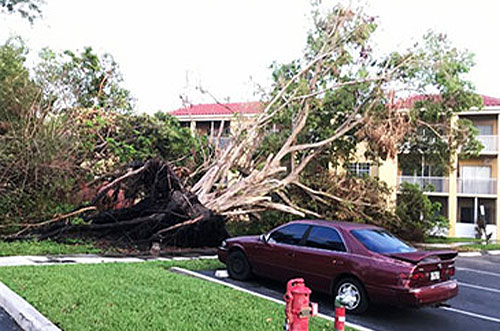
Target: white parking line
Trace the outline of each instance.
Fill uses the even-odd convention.
[[[461,252],[457,254],[461,257],[478,257],[483,255],[479,252]]]
[[[454,268],[459,271],[473,272],[481,274],[489,275],[491,276],[500,277],[500,274],[492,272],[484,271],[469,268],[459,267]]]
[[[498,318],[482,315],[466,311],[450,307],[442,307],[438,308],[441,309],[457,313],[473,317],[481,319],[498,323],[500,323],[500,319]]]
[[[497,289],[480,286],[472,284],[459,282],[459,285],[462,286],[477,289],[479,290],[492,292],[496,293],[500,293],[500,289]]]

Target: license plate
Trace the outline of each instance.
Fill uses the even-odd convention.
[[[440,278],[440,272],[438,271],[434,271],[430,273],[430,280],[432,281],[441,279]]]

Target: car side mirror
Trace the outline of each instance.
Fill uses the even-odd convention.
[[[268,240],[268,235],[266,234],[262,234],[261,236],[260,234],[259,240],[267,244]]]

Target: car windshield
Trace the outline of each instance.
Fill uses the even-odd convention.
[[[401,253],[412,252],[416,251],[416,249],[405,243],[388,232],[383,230],[375,229],[364,229],[360,230],[356,230],[350,231],[365,247],[371,251],[378,253],[384,254],[391,253]]]

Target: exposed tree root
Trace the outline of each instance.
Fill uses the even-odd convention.
[[[160,160],[150,160],[143,164],[136,164],[118,177],[109,183],[105,182],[92,201],[92,206],[85,207],[84,213],[80,214],[81,218],[69,222],[67,217],[60,217],[47,222],[40,223],[36,226],[29,225],[8,239],[32,238],[45,239],[59,239],[70,236],[83,236],[104,239],[121,244],[125,243],[147,247],[153,242],[158,242],[163,246],[192,247],[214,247],[227,237],[224,218],[214,214],[199,202],[196,196],[185,189],[169,164]]]

